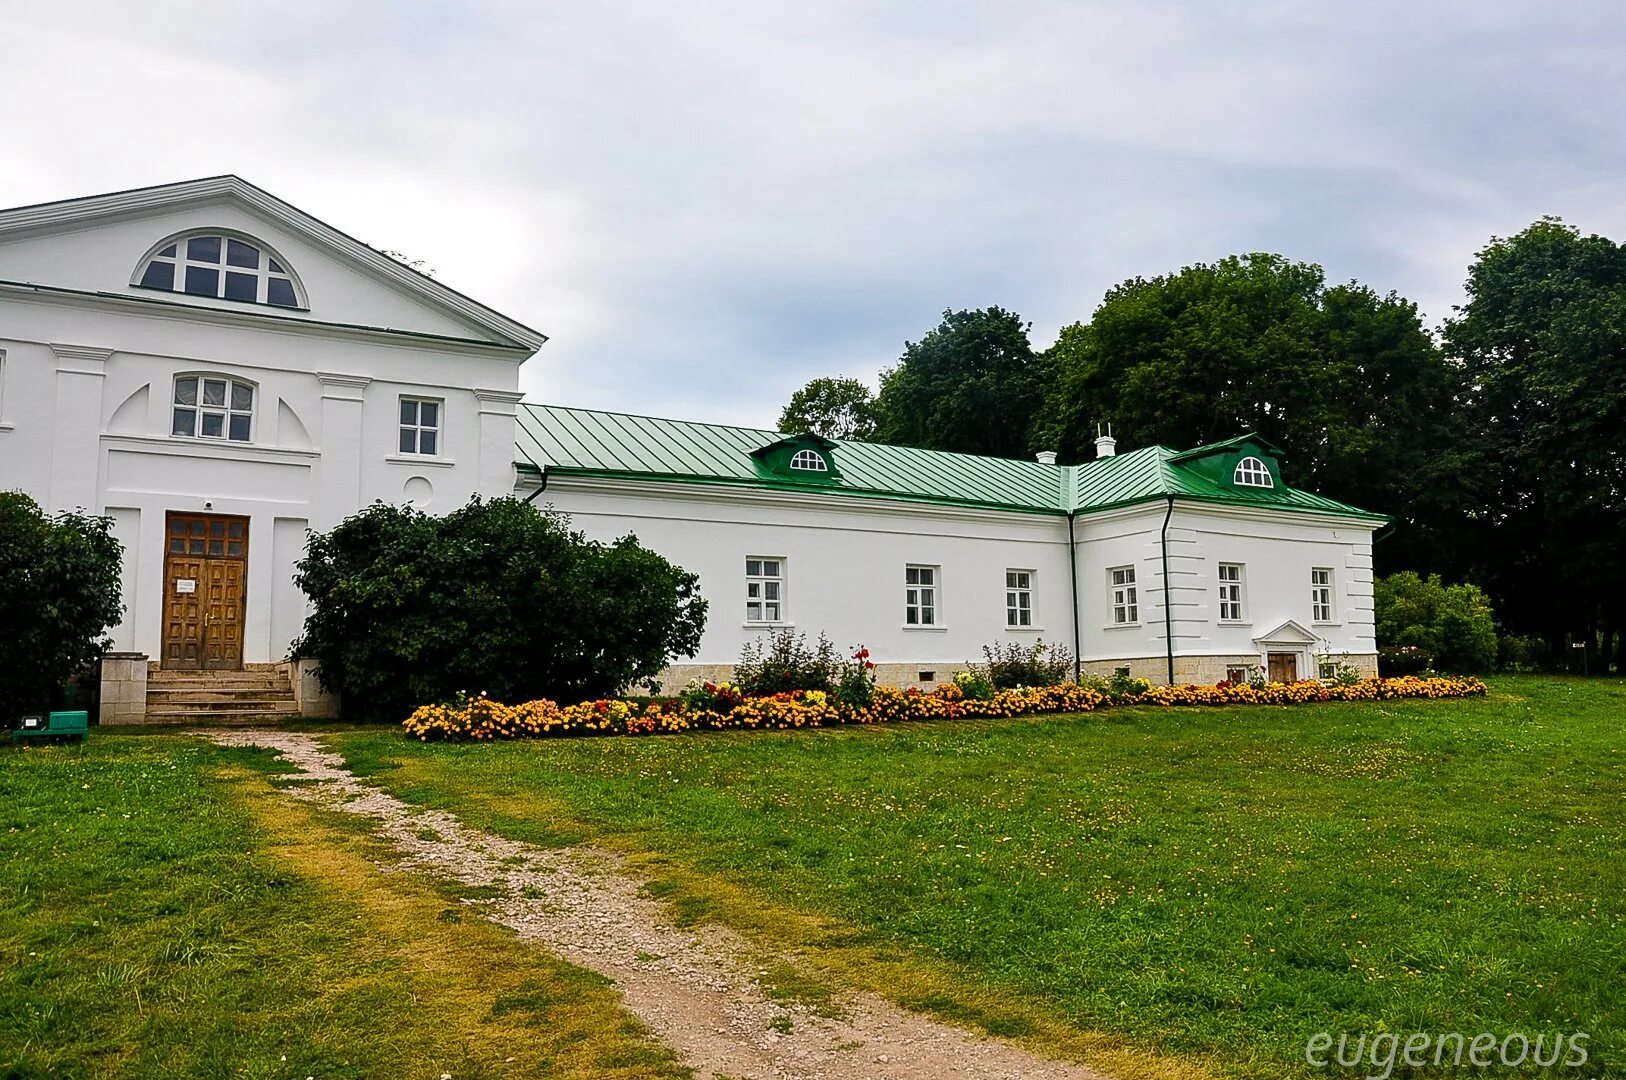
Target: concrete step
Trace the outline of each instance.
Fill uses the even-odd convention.
[[[179,692],[194,691],[211,692],[233,692],[242,690],[272,692],[287,690],[291,692],[291,684],[285,679],[198,679],[192,680],[166,679],[162,680],[149,680],[147,689]]]
[[[298,716],[298,709],[290,702],[284,707],[270,708],[258,707],[200,710],[174,709],[147,709],[146,723],[252,723],[257,722],[274,723]]]
[[[194,698],[206,700],[212,696],[222,695],[228,697],[247,695],[279,696],[283,695],[292,696],[292,688],[286,683],[270,685],[174,684],[149,684],[147,691],[149,696],[157,695],[172,699]]]
[[[275,710],[295,707],[292,694],[274,695],[245,694],[241,695],[219,695],[175,697],[149,693],[147,700],[148,711],[182,711],[195,713],[224,710],[260,709]]]

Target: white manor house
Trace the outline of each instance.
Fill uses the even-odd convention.
[[[1371,535],[1386,519],[1283,484],[1277,446],[1253,435],[1183,451],[1153,446],[1116,455],[1110,438],[1086,464],[997,459],[522,402],[517,374],[547,338],[232,175],[0,211],[0,489],[23,489],[49,510],[80,508],[108,516],[124,548],[123,617],[104,668],[102,719],[172,718],[191,685],[239,692],[246,712],[288,695],[307,714],[332,714],[308,670],[283,664],[307,609],[291,577],[307,538],[377,499],[446,513],[476,494],[520,496],[567,513],[576,527],[601,540],[628,534],[698,575],[711,610],[699,655],[677,660],[663,677],[668,690],[695,675],[724,676],[746,642],[782,627],[870,647],[884,682],[931,686],[980,656],[983,644],[1041,639],[1069,647],[1086,673],[1130,672],[1157,681],[1215,681],[1259,667],[1278,680],[1315,677],[1329,661],[1375,673]]]

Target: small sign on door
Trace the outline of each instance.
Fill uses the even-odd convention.
[[[196,587],[197,583],[195,579],[176,579],[175,586],[177,594],[191,594],[196,592]]]

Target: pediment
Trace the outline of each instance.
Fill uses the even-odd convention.
[[[1319,637],[1294,620],[1288,620],[1270,632],[1256,636],[1253,640],[1257,644],[1288,645],[1309,645],[1319,642]]]
[[[531,352],[547,339],[544,335],[411,268],[233,175],[0,211],[0,280],[84,293],[305,320],[336,325],[389,330],[482,342]],[[216,231],[225,236],[256,240],[284,264],[299,284],[301,306],[291,308],[140,286],[140,275],[147,258],[164,249],[171,238]]]

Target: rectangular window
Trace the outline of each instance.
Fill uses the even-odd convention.
[[[1226,681],[1236,685],[1248,682],[1248,669],[1244,666],[1228,665],[1226,669]]]
[[[1218,567],[1219,589],[1219,617],[1221,621],[1242,621],[1244,617],[1243,596],[1243,568],[1241,564],[1220,563]]]
[[[1339,665],[1337,661],[1331,660],[1320,660],[1318,665],[1319,677],[1325,680],[1335,679],[1337,677]]]
[[[938,626],[938,568],[933,566],[907,566],[906,571],[906,597],[905,626]]]
[[[399,450],[403,454],[438,455],[442,403],[438,400],[401,396],[400,401]]]
[[[1331,568],[1312,568],[1311,574],[1312,584],[1312,622],[1329,623],[1333,621],[1333,572]]]
[[[778,623],[784,621],[784,559],[775,557],[747,557],[745,561],[746,581],[746,622]]]
[[[0,348],[0,425],[4,425],[5,421],[5,386],[6,364],[6,354],[4,350]]]
[[[1033,626],[1032,593],[1033,571],[1008,569],[1006,573],[1006,604],[1007,626],[1011,628],[1028,628]]]
[[[1139,623],[1138,598],[1135,567],[1130,566],[1111,568],[1109,574],[1112,614],[1112,620],[1115,625],[1126,625]]]

